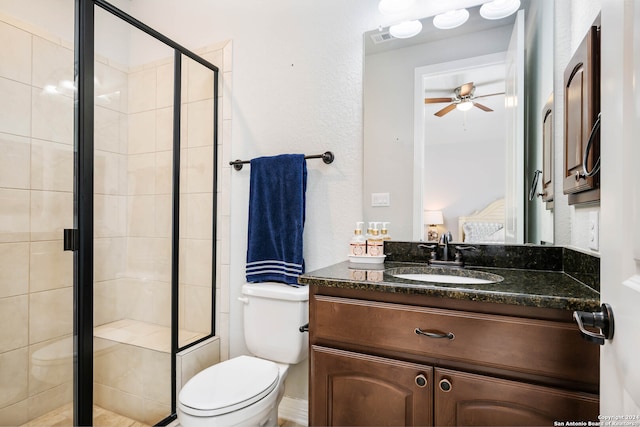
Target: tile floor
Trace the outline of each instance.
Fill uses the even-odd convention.
[[[72,402],[55,410],[41,416],[21,426],[22,427],[73,427],[73,409]],[[128,418],[94,405],[94,410],[93,423],[94,427],[150,427],[140,422]]]

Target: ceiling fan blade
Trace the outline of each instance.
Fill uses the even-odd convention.
[[[435,103],[452,102],[454,101],[454,99],[450,97],[443,97],[441,98],[425,98],[424,101],[425,104]]]
[[[495,111],[490,108],[481,104],[475,102],[472,104],[477,107],[483,110],[483,111],[490,112]]]
[[[481,95],[473,97],[473,99],[483,98],[493,96],[499,95],[503,95],[506,93],[504,92],[500,92],[498,93],[494,93]]]
[[[433,114],[436,116],[441,117],[450,112],[456,108],[456,104],[451,104],[435,113]]]
[[[469,82],[460,86],[460,96],[462,97],[470,95],[474,87],[474,83],[473,82]]]

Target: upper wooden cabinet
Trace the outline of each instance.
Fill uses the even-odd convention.
[[[554,193],[553,184],[553,163],[554,141],[553,112],[553,96],[552,94],[544,107],[542,113],[542,130],[543,152],[542,187],[542,199],[546,204],[547,209],[553,208]]]
[[[563,190],[565,194],[569,194],[569,204],[573,204],[596,201],[600,199],[599,173],[591,177],[583,176],[583,157],[593,128],[600,110],[600,31],[598,20],[590,29],[565,69],[564,78],[564,168]],[[587,170],[591,171],[599,158],[600,150],[599,133],[596,133],[586,162]]]

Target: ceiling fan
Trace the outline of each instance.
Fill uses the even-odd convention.
[[[492,109],[482,104],[475,102],[475,99],[504,94],[504,92],[475,96],[476,87],[473,82],[468,82],[454,89],[454,97],[428,98],[424,99],[425,104],[450,102],[451,104],[434,113],[435,116],[441,117],[457,108],[461,110],[466,111],[470,109],[474,106],[486,112],[492,112]]]

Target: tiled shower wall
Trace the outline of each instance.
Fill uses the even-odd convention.
[[[0,125],[0,325],[0,425],[19,425],[72,400],[71,360],[63,368],[64,375],[33,369],[33,352],[57,343],[70,353],[72,325],[72,253],[62,251],[62,229],[73,227],[73,88],[64,84],[73,80],[73,46],[3,16],[0,20]],[[95,326],[126,318],[170,327],[171,145],[173,65],[167,61],[131,69],[100,59],[96,66],[95,291]],[[212,129],[203,131],[198,125],[213,120],[212,88],[199,65],[189,60],[183,64],[181,199],[180,285],[180,328],[208,333],[211,294],[212,150]],[[231,118],[220,114],[219,126],[218,261],[217,318],[223,358],[228,355],[228,276],[229,184],[230,168],[222,146],[229,143]],[[221,111],[230,93],[231,42],[201,49],[198,53],[221,68],[219,102]],[[120,390],[97,384],[96,396],[107,396],[104,405]],[[164,389],[169,380],[166,372],[148,372],[160,382],[148,385]],[[164,407],[170,405],[166,397],[156,395],[155,402]]]

